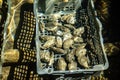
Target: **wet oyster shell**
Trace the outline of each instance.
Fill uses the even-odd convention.
[[[50,57],[49,64],[47,65],[51,66],[54,62],[54,54],[53,51]]]
[[[86,56],[81,56],[83,57],[80,56],[76,59],[78,59],[78,63],[85,68],[86,68],[90,67],[88,65],[88,60]]]
[[[72,45],[74,42],[72,39],[68,39],[64,41],[63,44],[63,48],[65,49],[69,49]]]
[[[83,49],[79,47],[76,49],[76,51],[75,55],[78,57],[81,57],[86,55],[86,51],[87,51],[84,47]]]
[[[69,62],[71,62],[75,60],[75,55],[74,57],[75,51],[76,50],[72,50],[70,53],[66,54],[66,60]]]
[[[47,49],[51,47],[55,44],[55,39],[51,39],[51,40],[46,41],[42,47],[40,48],[44,49]]]
[[[58,36],[56,38],[56,47],[61,48],[63,43],[62,38]]]
[[[45,62],[49,62],[51,58],[50,53],[49,51],[41,51],[40,53],[40,57],[41,61]]]
[[[67,52],[67,51],[60,48],[53,47],[49,48],[54,51],[56,53],[62,54],[66,54]]]
[[[60,58],[59,60],[58,58],[57,70],[60,70],[65,71],[67,66],[67,64],[64,59],[65,58]]]
[[[77,63],[75,61],[71,61],[73,62],[68,63],[68,70],[77,70]]]
[[[84,31],[84,27],[80,27],[76,29],[75,29],[73,33],[73,35],[78,36],[79,36],[84,33],[85,29]]]

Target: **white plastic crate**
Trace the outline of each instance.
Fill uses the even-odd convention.
[[[34,11],[36,18],[36,39],[37,59],[37,70],[38,74],[51,74],[55,75],[60,74],[71,74],[82,73],[86,73],[104,70],[108,68],[108,61],[104,50],[102,34],[102,25],[98,18],[94,8],[93,0],[68,0],[68,2],[61,2],[64,0],[48,0],[44,1],[40,0],[35,0],[34,3]],[[73,52],[71,51],[75,51],[73,57],[69,58],[70,56],[69,54]],[[76,42],[76,35],[78,39],[79,37],[79,41],[77,40]],[[83,47],[81,48],[79,50],[79,47]],[[80,52],[78,57],[78,52]],[[72,65],[76,65],[77,66],[72,66]],[[65,57],[68,56],[67,58]]]

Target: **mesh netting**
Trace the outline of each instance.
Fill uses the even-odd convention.
[[[10,72],[8,78],[8,80],[27,80],[25,79],[34,80],[38,80],[38,76],[36,72],[36,62],[35,64],[36,60],[35,45],[34,38],[35,40],[35,20],[33,12],[33,4],[25,3],[21,6],[20,15],[20,20],[18,26],[16,30],[14,45],[14,49],[18,49],[20,51],[20,55],[19,60],[17,63],[11,63],[9,64],[11,67]],[[8,64],[3,64],[5,65],[3,66],[8,66]]]

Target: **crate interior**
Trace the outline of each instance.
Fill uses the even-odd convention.
[[[81,6],[77,9],[70,8],[69,11],[62,11],[65,13],[59,13],[58,14],[59,10],[54,12],[56,14],[44,14],[40,15],[38,11],[37,21],[38,25],[37,24],[37,29],[39,29],[35,32],[38,33],[37,40],[37,64],[38,72],[45,74],[49,73],[60,72],[65,73],[68,71],[73,71],[71,72],[78,71],[92,69],[94,69],[94,66],[99,65],[103,65],[103,68],[106,62],[105,57],[101,44],[100,29],[99,25],[96,20],[90,3],[89,1],[91,0],[84,0],[83,2],[82,0]],[[78,52],[82,53],[78,56],[77,55],[77,50]],[[62,39],[62,44],[58,43],[60,42],[57,43],[57,40],[61,42]],[[78,37],[79,41],[74,40]],[[78,65],[76,66],[70,66],[72,65]],[[79,50],[79,47],[83,47],[81,48]],[[79,58],[81,54],[81,56],[83,57]],[[71,55],[68,54],[72,54],[72,58]],[[63,18],[68,17],[65,19]],[[79,51],[84,51],[82,52]],[[80,29],[80,33],[79,31]],[[81,59],[81,63],[80,61]]]

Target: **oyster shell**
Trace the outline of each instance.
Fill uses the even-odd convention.
[[[57,36],[62,36],[63,34],[64,33],[60,30],[59,29],[56,33]]]
[[[61,16],[58,14],[51,14],[50,17],[52,20],[53,21],[57,21]]]
[[[19,59],[19,54],[20,56],[19,50],[15,49],[9,49],[5,51],[4,54],[4,62],[17,62]]]
[[[51,46],[51,50],[55,51],[54,52],[62,54],[66,54],[68,52],[60,48],[52,47]]]
[[[64,59],[65,58],[59,58],[58,60],[57,69],[60,70],[65,71],[67,66],[67,64]]]
[[[84,27],[78,27],[80,28],[75,29],[73,33],[73,35],[79,36],[84,33],[85,29],[84,31]]]
[[[50,57],[49,64],[47,65],[51,66],[54,62],[54,54],[53,51]]]
[[[55,39],[55,36],[43,35],[41,35],[40,38],[41,39],[45,41]]]
[[[68,39],[72,38],[72,34],[68,32],[68,33],[65,32],[63,36],[63,41],[67,40]]]
[[[71,62],[75,60],[75,55],[74,57],[75,51],[75,49],[70,52],[71,53],[66,54],[66,60],[69,62]]]
[[[75,23],[75,19],[74,15],[76,14],[68,14],[70,15],[65,15],[61,17],[61,21],[66,22],[70,24],[74,24]]]
[[[81,57],[86,55],[86,51],[87,51],[84,47],[82,50],[79,46],[76,50],[76,54],[74,54],[78,57]]]
[[[90,67],[88,65],[88,61],[87,57],[83,56],[82,57],[80,56],[76,59],[78,59],[79,64],[85,68],[86,68]]]
[[[44,33],[45,31],[45,24],[43,22],[39,22],[39,27],[40,31]]]
[[[73,38],[74,42],[79,43],[79,42],[83,42],[83,38],[77,36],[73,36]]]
[[[63,48],[65,49],[69,49],[72,45],[74,42],[72,39],[68,39],[64,41],[63,44]]]
[[[45,62],[49,62],[51,57],[50,54],[50,52],[48,51],[41,51],[40,56],[41,61]]]
[[[56,38],[56,47],[61,48],[63,43],[62,38],[58,36]]]
[[[73,15],[69,15],[66,20],[67,23],[71,24],[75,24],[75,17]]]
[[[73,62],[68,63],[68,70],[77,70],[77,63],[75,61],[71,61]]]
[[[51,47],[55,44],[55,39],[51,39],[51,40],[46,41],[43,46],[40,47],[43,49],[47,49]]]

